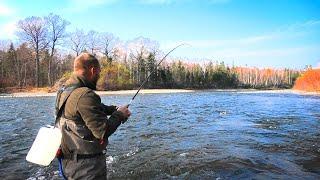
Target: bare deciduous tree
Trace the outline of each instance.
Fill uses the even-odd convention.
[[[89,31],[86,37],[87,37],[87,48],[90,50],[91,54],[95,54],[95,52],[99,50],[99,44],[102,44],[98,41],[100,40],[100,36],[96,31],[90,30],[92,31]]]
[[[50,49],[50,57],[48,60],[48,85],[52,86],[52,63],[55,52],[55,49],[58,44],[59,46],[60,41],[64,38],[65,38],[66,34],[65,29],[66,31],[66,26],[70,24],[69,22],[61,18],[60,16],[50,13],[45,19],[48,25],[48,29],[49,33],[48,34],[48,38]]]
[[[35,61],[36,69],[35,73],[36,79],[36,86],[39,87],[39,83],[40,65],[40,52],[45,49],[48,45],[47,36],[47,29],[46,24],[43,18],[39,17],[32,16],[19,21],[18,24],[18,28],[21,30],[17,33],[20,38],[20,39],[24,40],[30,44],[34,50],[36,56]]]
[[[114,51],[114,47],[116,39],[113,34],[105,32],[106,33],[101,33],[100,37],[101,37],[100,43],[101,41],[101,47],[102,53],[106,56],[108,60],[111,60],[112,58],[112,52]]]
[[[70,43],[69,41],[71,49],[76,53],[76,57],[77,56],[83,51],[84,51],[87,43],[85,33],[84,34],[83,30],[79,30],[77,29],[76,31],[70,34]]]

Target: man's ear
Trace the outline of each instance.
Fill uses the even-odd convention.
[[[96,74],[97,70],[97,68],[93,67],[92,68],[92,73],[95,74]]]
[[[89,72],[90,72],[90,76],[93,76],[95,72],[94,67],[90,67]]]

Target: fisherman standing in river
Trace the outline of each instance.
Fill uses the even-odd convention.
[[[56,125],[62,130],[62,141],[61,146],[60,163],[62,162],[62,169],[64,174],[64,178],[73,179],[106,179],[106,162],[105,149],[108,143],[108,137],[116,131],[120,124],[125,122],[131,114],[128,108],[128,105],[122,106],[118,108],[114,106],[107,106],[102,103],[100,97],[94,91],[96,88],[96,84],[99,78],[100,70],[100,66],[98,60],[92,55],[88,53],[83,53],[74,59],[74,69],[73,76],[67,81],[65,86],[58,92],[56,103],[56,110],[57,120]],[[108,119],[107,115],[111,115]]]

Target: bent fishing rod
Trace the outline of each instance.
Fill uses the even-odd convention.
[[[150,72],[150,73],[140,86],[135,94],[132,98],[127,106],[128,107],[129,107],[144,85],[149,79],[150,78],[152,73],[154,73],[157,68],[154,68],[156,69],[152,69],[154,70]],[[183,43],[181,44],[180,44],[168,52],[159,62],[156,67],[158,67],[167,56],[176,49],[180,47],[181,46],[186,45],[188,44]]]

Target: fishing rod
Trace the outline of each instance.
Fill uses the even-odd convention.
[[[156,69],[157,68],[153,69],[154,70],[150,72],[150,73],[140,86],[135,94],[132,98],[127,106],[128,107],[130,106],[132,102],[138,94],[139,92],[147,81],[148,81],[151,76],[151,74],[155,72]],[[183,43],[181,44],[180,44],[168,52],[159,62],[156,67],[158,67],[165,58],[172,52],[176,49],[180,47],[181,46],[186,45],[188,44]]]

